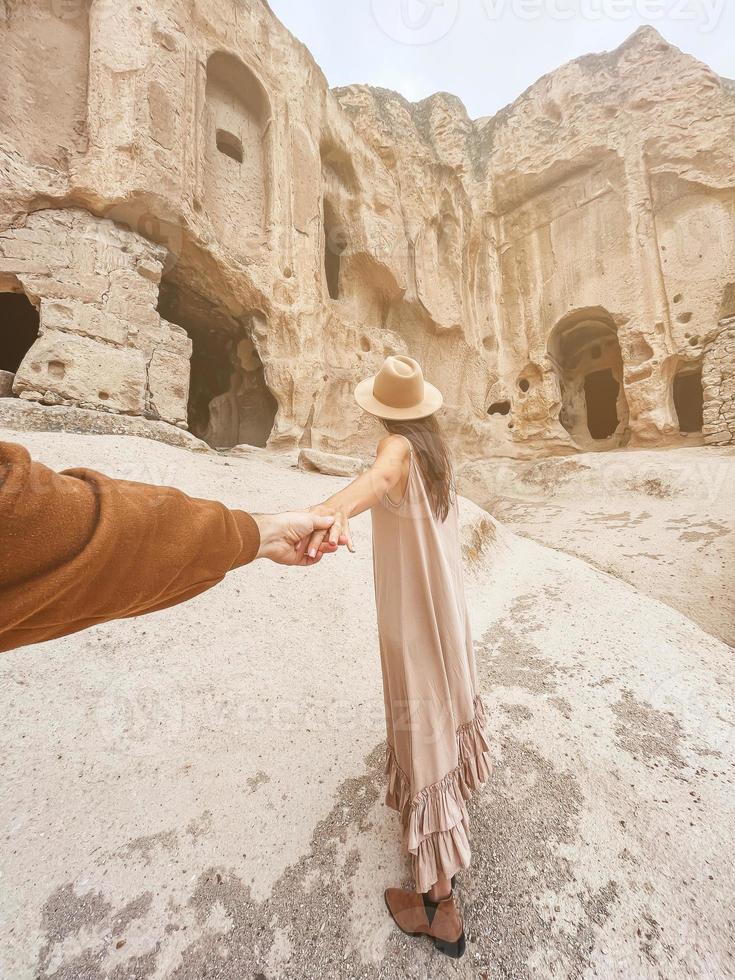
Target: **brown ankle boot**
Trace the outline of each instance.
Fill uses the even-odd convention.
[[[390,888],[385,891],[385,901],[389,912],[400,929],[408,935],[426,935],[433,939],[435,947],[450,957],[458,958],[465,953],[465,938],[462,920],[454,900],[453,892],[444,900],[437,902],[430,901],[425,894],[402,889]]]

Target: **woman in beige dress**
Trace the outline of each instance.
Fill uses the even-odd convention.
[[[478,692],[471,631],[463,585],[457,506],[450,456],[434,414],[443,404],[440,392],[424,380],[419,363],[407,356],[388,357],[377,375],[362,382],[354,393],[359,406],[381,420],[388,433],[378,444],[376,460],[370,469],[314,510],[336,519],[330,532],[315,532],[307,547],[313,557],[326,543],[346,542],[353,551],[348,519],[370,508],[372,517],[374,578],[387,730],[387,804],[400,813],[403,845],[411,857],[415,890],[388,889],[384,896],[391,916],[405,933],[430,936],[438,948],[452,957],[462,956],[465,944],[462,920],[454,900],[453,877],[471,861],[466,801],[488,778],[488,744],[483,733],[484,711]]]

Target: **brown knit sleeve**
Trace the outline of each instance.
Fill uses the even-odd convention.
[[[191,498],[176,490],[111,479],[93,471],[80,469],[58,474],[32,460],[24,447],[0,442],[0,651],[68,634],[100,622],[155,611],[193,597],[218,583],[231,570],[255,559],[260,543],[258,528],[252,517],[244,512],[230,510],[221,503]]]

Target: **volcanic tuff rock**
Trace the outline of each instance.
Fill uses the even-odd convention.
[[[446,396],[445,420],[465,457],[546,455],[617,447],[732,443],[735,430],[733,317],[735,313],[735,87],[646,27],[612,53],[581,58],[546,76],[496,116],[472,121],[457,98],[441,93],[414,105],[390,91],[358,86],[331,91],[309,52],[289,34],[262,0],[80,0],[63,4],[6,2],[0,29],[0,305],[5,323],[0,342],[0,369],[16,373],[15,394],[38,401],[162,419],[188,428],[217,447],[251,444],[358,454],[365,450],[374,426],[351,401],[352,388],[391,352],[412,352]]]

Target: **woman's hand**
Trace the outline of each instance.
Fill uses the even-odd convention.
[[[310,566],[320,561],[323,555],[335,552],[340,542],[331,545],[327,540],[313,558],[307,555],[307,546],[312,533],[327,534],[332,525],[332,515],[321,515],[311,511],[271,515],[253,514],[253,518],[258,526],[260,534],[260,545],[257,558],[266,558],[278,564],[294,566]]]
[[[307,557],[313,560],[323,553],[332,552],[340,545],[346,545],[352,554],[356,550],[352,539],[348,516],[344,510],[327,504],[323,504],[310,508],[310,512],[316,516],[334,520],[328,530],[316,529],[309,538],[306,549]]]
[[[321,554],[334,550],[338,545],[346,545],[351,553],[355,552],[348,519],[363,513],[382,501],[384,497],[401,479],[405,464],[409,457],[410,445],[406,438],[391,434],[380,442],[376,459],[372,466],[363,472],[348,485],[322,503],[310,509],[310,513],[326,518],[332,518],[333,522],[329,532],[316,528],[310,536],[306,545],[306,557],[311,561],[316,561]]]

